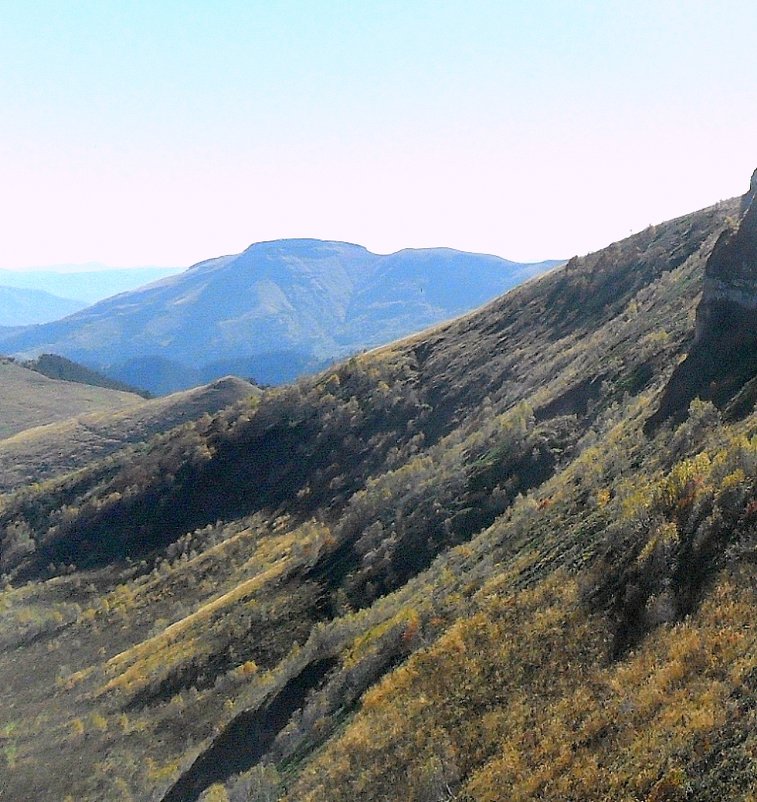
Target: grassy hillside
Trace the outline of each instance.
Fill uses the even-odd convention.
[[[46,425],[33,427],[0,441],[0,492],[7,492],[30,483],[40,482],[83,467],[130,444],[136,445],[158,433],[218,411],[231,404],[259,393],[259,389],[240,379],[229,377],[211,384],[130,406],[118,411],[89,413]]]
[[[754,627],[757,532],[757,416],[737,386],[717,403],[694,401],[680,423],[668,415],[649,427],[676,367],[691,348],[705,271],[713,246],[740,208],[736,200],[657,226],[523,286],[470,316],[351,360],[315,378],[262,394],[75,472],[4,497],[0,517],[6,588],[0,596],[0,745],[7,765],[1,800],[255,800],[585,800],[754,800],[757,789],[757,639]]]
[[[29,428],[50,423],[86,413],[121,409],[142,402],[141,398],[135,394],[103,388],[55,380],[20,365],[11,360],[0,357],[0,380],[3,390],[0,400],[0,438],[5,438]]]

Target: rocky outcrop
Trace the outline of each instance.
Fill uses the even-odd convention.
[[[720,235],[706,265],[702,298],[697,310],[695,339],[687,357],[674,372],[664,394],[659,408],[649,421],[648,429],[652,429],[666,418],[683,419],[690,403],[695,397],[711,401],[732,416],[749,413],[757,399],[757,260],[757,169],[752,177],[750,188],[742,199],[739,218]]]
[[[753,175],[749,191],[744,196],[742,202],[742,216],[738,224],[721,235],[707,263],[702,300],[698,309],[696,339],[698,343],[713,337],[719,338],[731,332],[740,336],[757,333],[757,204],[754,199],[757,194],[757,170]]]
[[[757,195],[757,168],[753,174],[751,179],[750,188],[744,196],[742,204],[742,214],[748,211],[754,200]]]

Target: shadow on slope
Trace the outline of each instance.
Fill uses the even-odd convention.
[[[338,661],[334,659],[325,659],[311,663],[281,689],[265,707],[242,713],[232,720],[217,739],[197,759],[164,796],[162,802],[195,802],[204,790],[214,783],[226,781],[230,776],[247,771],[260,760],[270,748],[280,731],[284,729],[294,712],[303,705],[309,692],[317,688]]]

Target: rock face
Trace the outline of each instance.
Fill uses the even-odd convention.
[[[649,428],[653,428],[665,418],[683,419],[690,403],[695,397],[711,401],[732,417],[749,413],[757,400],[757,169],[752,177],[750,188],[743,197],[739,219],[719,237],[706,265],[702,299],[697,310],[695,339],[688,356],[674,372],[664,394],[659,408],[649,421]]]
[[[757,195],[757,170],[756,168],[751,178],[750,188],[744,196],[742,207],[742,213],[746,213]]]
[[[757,204],[754,199],[757,194],[757,169],[752,177],[750,189],[744,196],[742,203],[742,217],[738,227],[722,234],[711,255],[706,268],[702,301],[698,309],[696,339],[698,343],[713,337],[721,338],[730,334],[742,337],[750,333],[754,336],[757,331]]]

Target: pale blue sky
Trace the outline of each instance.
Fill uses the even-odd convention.
[[[757,2],[684,0],[490,2],[483,0],[360,2],[161,2],[0,1],[0,268],[95,260],[116,265],[185,265],[269,238],[308,236],[349,240],[383,253],[405,247],[445,245],[526,260],[582,254],[645,226],[743,192],[757,163]]]

